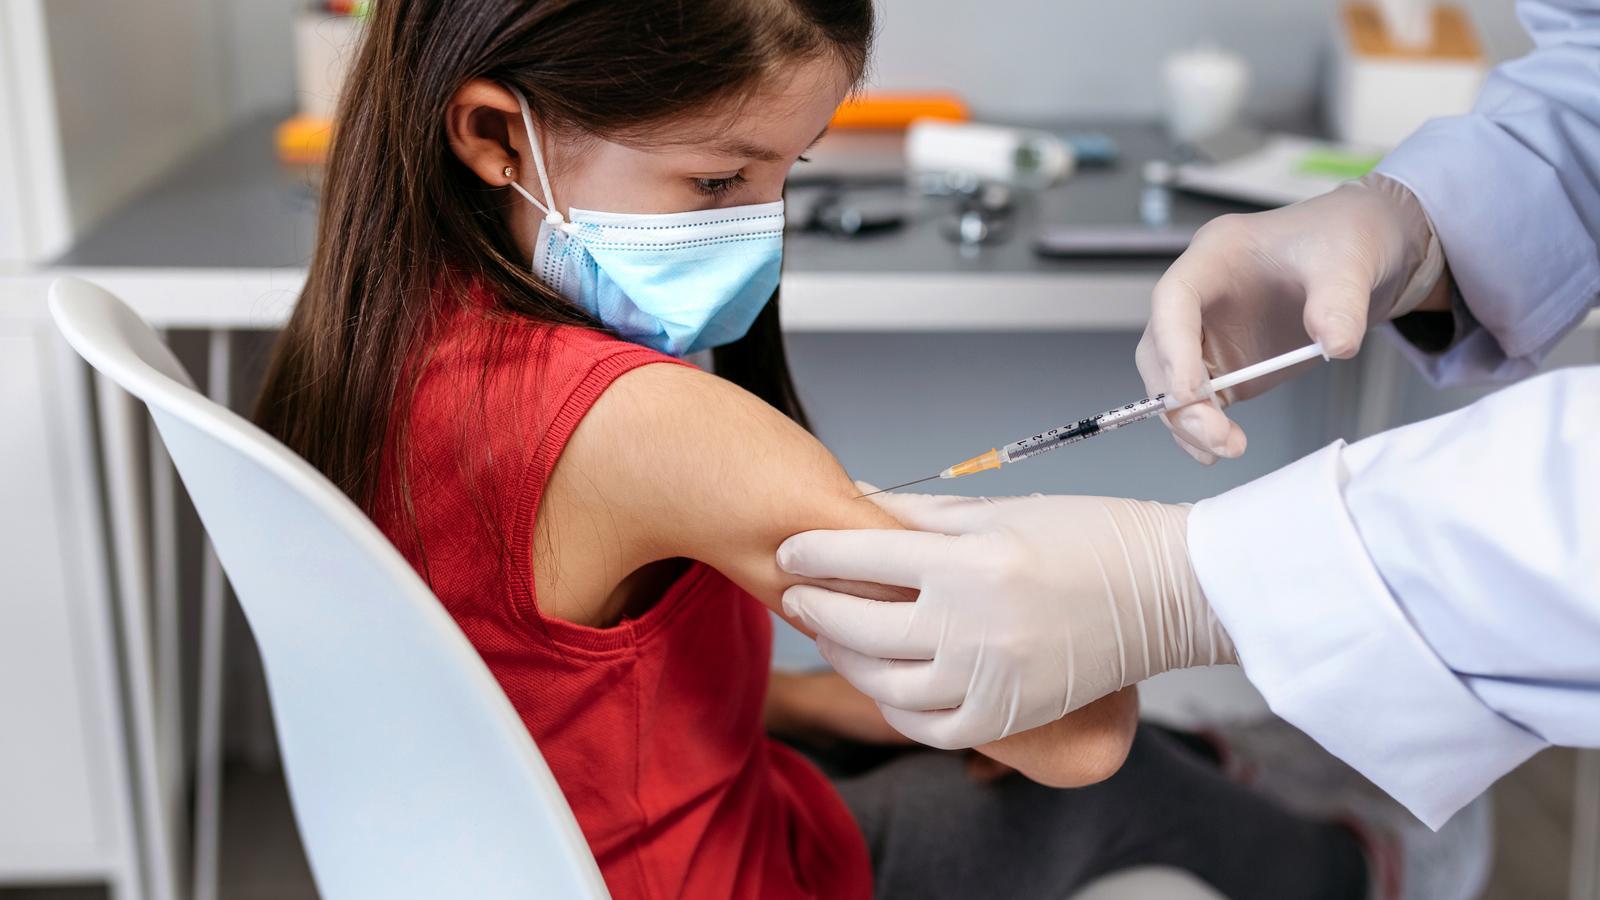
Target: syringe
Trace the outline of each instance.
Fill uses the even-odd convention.
[[[995,469],[1115,430],[1182,406],[1164,394],[1157,394],[1120,407],[1039,433],[991,450],[947,468],[937,474],[874,492],[890,491],[935,479],[952,479]],[[1265,375],[1317,358],[1328,359],[1319,342],[1304,347],[1211,379],[1207,393],[1213,394]]]

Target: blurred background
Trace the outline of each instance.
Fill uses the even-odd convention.
[[[129,399],[90,375],[53,332],[43,308],[48,281],[69,272],[111,287],[160,329],[206,391],[247,411],[274,331],[291,307],[311,251],[318,166],[344,55],[360,31],[360,8],[285,0],[0,0],[0,422],[0,760],[0,897],[314,898],[278,768],[269,707],[251,642],[162,452]],[[1464,112],[1486,68],[1529,49],[1510,0],[1471,0],[1429,12],[1430,33],[1407,42],[1369,7],[1321,0],[1133,0],[1100,4],[1032,0],[880,0],[880,35],[868,91],[792,180],[784,312],[795,374],[820,436],[858,479],[904,482],[1013,437],[1143,396],[1132,358],[1155,280],[1206,219],[1309,197],[1366,170],[1399,136],[1429,117]],[[955,485],[972,493],[1080,492],[1196,501],[1273,470],[1321,446],[1454,409],[1482,391],[1434,391],[1376,338],[1356,361],[1325,366],[1239,411],[1251,445],[1242,461],[1195,467],[1156,425]],[[1600,769],[1592,759],[1552,750],[1497,786],[1496,866],[1489,897],[1600,899]],[[1261,701],[1235,671],[1167,676],[1145,690],[1147,716],[1187,726],[1263,712]],[[1547,365],[1595,363],[1600,341],[1593,326],[1572,334]],[[821,662],[792,632],[779,638],[778,665],[805,669]],[[224,611],[220,632],[206,627],[205,609]]]

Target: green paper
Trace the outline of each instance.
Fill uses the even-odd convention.
[[[1308,152],[1298,162],[1296,168],[1302,174],[1332,177],[1346,180],[1362,177],[1371,171],[1381,159],[1381,155],[1361,152],[1344,151],[1333,149],[1321,149]]]

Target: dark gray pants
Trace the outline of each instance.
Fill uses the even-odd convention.
[[[836,754],[816,754],[861,826],[870,850],[879,900],[1036,900],[1061,900],[1100,875],[1136,865],[1166,865],[1189,871],[1231,899],[1359,900],[1366,892],[1365,864],[1357,841],[1345,827],[1299,819],[1252,791],[1225,779],[1211,762],[1162,730],[1142,725],[1123,769],[1103,783],[1073,790],[1049,789],[1014,774],[984,785],[967,775],[961,754],[908,751],[849,775]]]

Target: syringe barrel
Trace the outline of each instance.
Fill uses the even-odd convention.
[[[999,450],[1000,461],[1009,464],[1149,418],[1182,405],[1174,402],[1165,394],[1159,394],[1066,425],[1062,425],[1006,445]],[[1327,358],[1319,344],[1312,344],[1213,379],[1207,384],[1210,394],[1278,370],[1302,363],[1321,356]]]
[[[1165,408],[1162,396],[1157,396],[1134,402],[1073,423],[1056,427],[1005,446],[1001,452],[1006,462],[1010,463],[1087,439],[1101,433],[1119,428],[1161,413]]]

